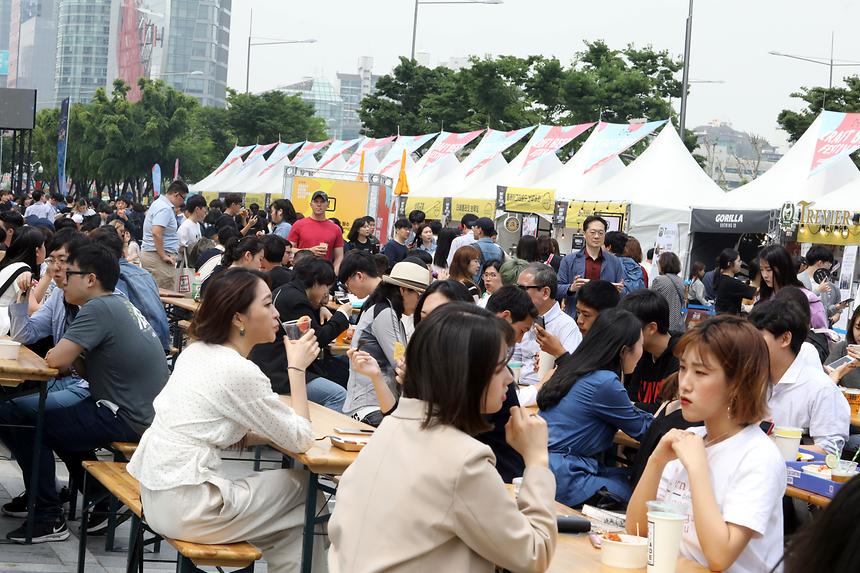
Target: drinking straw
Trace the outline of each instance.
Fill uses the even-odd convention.
[[[860,448],[859,446],[857,450],[856,450],[854,455],[851,461],[853,462],[857,461],[858,455],[860,455]]]

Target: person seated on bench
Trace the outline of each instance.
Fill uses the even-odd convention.
[[[213,279],[189,330],[195,341],[180,354],[167,385],[154,401],[155,419],[143,437],[126,470],[140,482],[142,507],[149,526],[164,537],[197,543],[218,544],[246,541],[257,545],[263,552],[271,573],[299,570],[307,473],[297,470],[276,470],[259,472],[237,479],[222,473],[220,451],[238,443],[270,442],[295,453],[307,451],[314,442],[305,387],[305,371],[320,352],[313,329],[297,342],[284,341],[289,367],[291,408],[273,391],[269,380],[247,356],[254,345],[273,341],[280,324],[265,274],[255,270],[229,269]]]
[[[72,368],[86,378],[90,386],[90,396],[71,405],[46,412],[40,449],[33,542],[65,540],[69,535],[56,489],[54,451],[65,463],[78,484],[83,480],[81,461],[95,458],[93,450],[116,441],[138,441],[153,418],[152,401],[165,384],[169,374],[160,341],[148,322],[125,297],[114,292],[120,274],[118,258],[101,244],[89,242],[72,249],[69,255],[64,292],[65,302],[82,307],[61,340],[45,355],[46,364],[63,372]],[[8,445],[26,476],[30,476],[34,457],[32,427],[17,428]],[[26,524],[6,535],[11,541],[22,542],[26,540]],[[34,425],[34,415],[22,413],[20,424]],[[96,515],[92,523],[105,519],[104,515]]]
[[[78,307],[64,303],[65,271],[70,247],[87,242],[86,237],[74,229],[63,229],[54,234],[48,246],[48,269],[46,274],[53,277],[54,287],[42,305],[30,317],[27,291],[21,291],[17,302],[9,306],[12,339],[22,344],[29,345],[51,336],[55,345],[60,342]],[[48,382],[45,406],[46,411],[71,405],[89,396],[88,383],[75,373],[69,373]],[[0,424],[12,424],[18,410],[24,410],[34,416],[37,412],[40,394],[36,393],[9,400],[0,401]],[[26,490],[1,507],[3,514],[13,517],[27,517],[28,494]],[[7,445],[15,429],[6,426],[0,426],[0,441]],[[25,489],[28,485],[29,476],[25,476]]]

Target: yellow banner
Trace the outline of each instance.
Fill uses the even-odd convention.
[[[244,194],[244,205],[247,207],[251,205],[252,203],[256,203],[262,210],[265,210],[265,204],[266,194]]]
[[[423,197],[407,196],[406,203],[406,214],[416,209],[425,212],[426,219],[441,220],[443,213],[443,198],[439,197]]]
[[[206,197],[207,203],[207,204],[210,202],[219,198],[219,196],[217,192],[203,192],[202,194],[205,199]]]
[[[860,226],[851,225],[851,226],[832,230],[815,226],[805,227],[807,226],[800,227],[797,232],[797,242],[806,243],[847,246],[860,244]]]
[[[628,204],[616,202],[611,203],[605,202],[579,201],[571,201],[568,205],[565,221],[565,228],[581,230],[582,224],[586,217],[596,214],[605,218],[610,224],[610,230],[624,230],[627,222],[626,219]]]
[[[505,211],[511,212],[543,214],[552,215],[554,212],[555,194],[555,189],[533,189],[529,188],[507,187],[505,194]]]
[[[367,215],[368,210],[367,205],[368,201],[369,187],[367,182],[298,176],[293,178],[293,184],[291,192],[291,201],[297,211],[307,216],[311,214],[310,200],[314,192],[320,190],[326,192],[329,198],[329,208],[327,212],[328,217],[335,217],[340,220],[346,237],[354,220]]]
[[[491,219],[495,219],[496,204],[495,200],[489,199],[469,199],[453,198],[451,201],[451,217],[452,221],[458,221],[465,215],[470,213],[480,217],[486,217]]]

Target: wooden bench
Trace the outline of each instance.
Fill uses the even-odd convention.
[[[145,527],[139,484],[136,479],[127,472],[125,463],[115,462],[85,461],[83,465],[85,472],[85,483],[88,475],[100,482],[120,503],[127,506],[133,515],[131,533],[129,539],[128,570],[135,570],[143,561],[143,532]],[[247,542],[213,545],[196,543],[163,538],[178,551],[177,572],[197,572],[201,566],[240,568],[244,571],[253,571],[254,564],[262,555],[259,549]],[[84,498],[84,509],[82,513],[78,563],[78,572],[83,573],[86,550],[87,505],[88,501],[86,492]]]
[[[115,461],[119,462],[124,461],[129,461],[136,450],[139,444],[134,442],[112,442],[110,445],[110,450],[114,453]],[[122,455],[122,459],[118,457]]]

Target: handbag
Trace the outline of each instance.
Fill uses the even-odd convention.
[[[183,249],[183,256],[178,266],[174,271],[175,275],[174,290],[187,298],[192,298],[192,282],[194,278],[195,272],[194,268],[189,266],[186,252]]]

